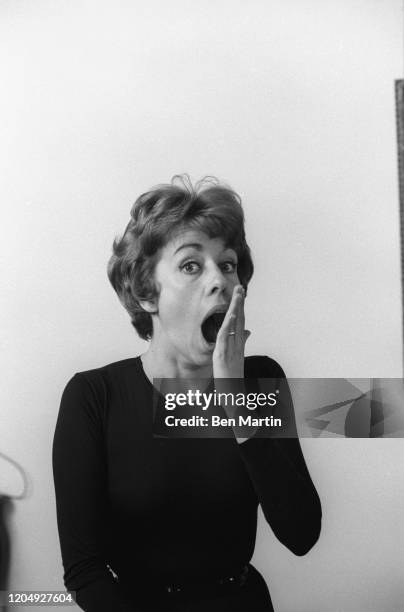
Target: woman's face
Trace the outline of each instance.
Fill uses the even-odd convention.
[[[212,358],[217,330],[221,316],[211,317],[212,313],[219,312],[224,313],[229,307],[234,287],[239,284],[237,269],[237,254],[233,249],[227,248],[221,238],[210,238],[201,231],[185,229],[174,236],[161,251],[160,258],[155,269],[155,280],[158,292],[156,307],[157,312],[153,317],[153,344],[173,356],[180,356],[190,364],[200,366],[208,364]],[[201,327],[207,317],[211,318],[204,325],[203,332]]]

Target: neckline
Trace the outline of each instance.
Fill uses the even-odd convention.
[[[164,397],[161,392],[153,383],[148,377],[144,369],[143,364],[141,359],[141,355],[134,358],[135,363],[142,377],[151,391],[158,393],[162,397]],[[213,384],[214,386],[214,381],[213,376],[209,381],[209,383],[205,390],[209,389]],[[206,380],[208,379],[203,379]]]

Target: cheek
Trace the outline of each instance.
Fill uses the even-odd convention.
[[[160,314],[163,324],[168,325],[175,326],[180,334],[185,325],[186,327],[195,317],[194,310],[188,296],[184,293],[180,291],[174,291],[171,293],[166,293],[162,296]]]
[[[197,323],[198,319],[197,313],[195,305],[183,295],[183,299],[179,299],[176,309],[172,314],[171,322],[177,336],[178,337],[186,338],[190,339],[194,334],[195,327]]]

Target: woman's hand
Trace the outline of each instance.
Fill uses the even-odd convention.
[[[246,341],[250,335],[250,331],[244,329],[245,322],[244,309],[245,292],[241,285],[237,285],[233,291],[232,299],[224,320],[217,337],[215,349],[213,353],[213,373],[215,381],[215,385],[219,392],[230,393],[244,392],[244,386],[243,382],[236,384],[236,389],[230,380],[227,383],[224,379],[244,379],[244,351]],[[235,436],[239,445],[249,438],[244,432],[239,430],[239,428],[235,428]],[[235,406],[230,406],[226,405],[224,409],[228,417],[235,417]]]
[[[241,284],[234,287],[231,303],[217,337],[216,344],[213,354],[213,373],[214,379],[222,379],[231,378],[244,379],[244,354],[245,344],[251,332],[244,329],[245,322],[244,309],[245,292]]]

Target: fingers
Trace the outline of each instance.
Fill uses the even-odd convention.
[[[237,315],[238,296],[238,292],[236,291],[237,285],[233,291],[233,292],[229,307],[227,311],[220,330],[221,331],[225,329],[228,331],[236,330],[235,324],[232,329],[228,326],[230,321],[234,322]]]
[[[231,302],[227,313],[228,319],[226,322],[226,316],[224,323],[232,323],[232,326],[226,326],[230,332],[234,331],[236,332],[235,336],[237,337],[241,334],[239,333],[245,328],[240,326],[243,322],[244,312],[244,292],[242,287],[239,285],[234,287]]]
[[[219,331],[218,338],[221,337],[227,339],[227,337],[234,337],[236,334],[236,326],[237,314],[230,314],[228,312]]]
[[[223,333],[224,332],[236,341],[242,341],[243,339],[245,320],[244,313],[244,291],[240,284],[234,288],[231,302],[222,326]]]
[[[237,297],[236,329],[236,340],[240,340],[240,343],[244,344],[244,333],[245,323],[244,306],[245,296],[244,289],[241,287],[236,289],[238,294]]]
[[[234,348],[238,348],[243,349],[245,343],[251,332],[245,329],[245,320],[244,309],[245,293],[243,288],[240,284],[234,287],[230,305],[218,334],[217,341],[218,342],[227,346],[229,341]]]
[[[243,288],[240,284],[239,286],[234,287],[231,301],[227,312],[217,337],[215,349],[213,355],[213,367],[215,378],[243,378],[244,374],[244,356],[245,344],[251,332],[244,329],[245,323],[244,309],[245,293]]]

